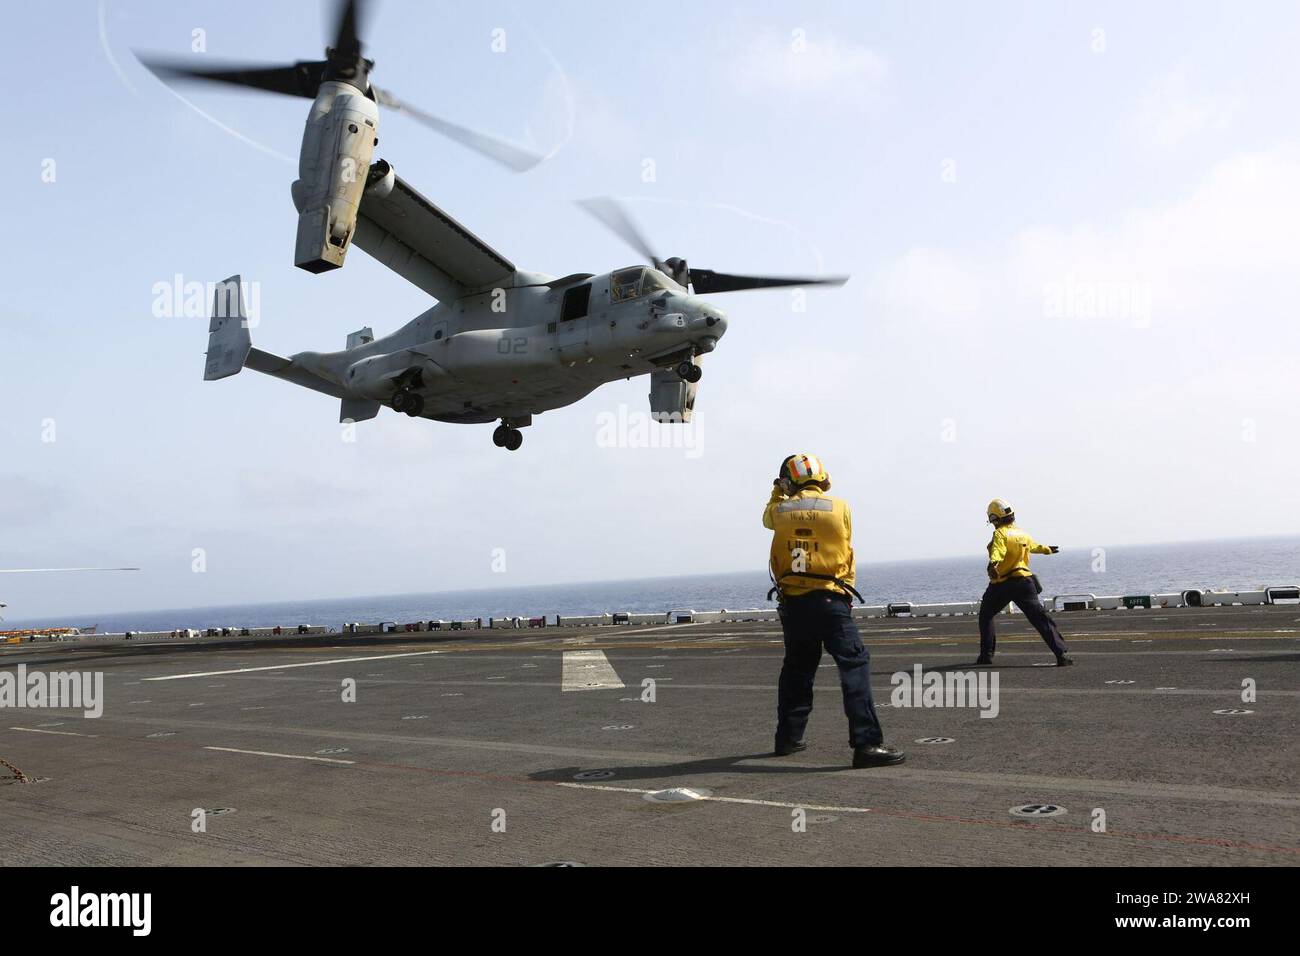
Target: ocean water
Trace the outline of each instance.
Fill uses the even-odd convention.
[[[765,570],[733,573],[436,593],[360,597],[204,608],[156,610],[5,622],[7,628],[98,625],[101,632],[169,630],[182,627],[327,625],[337,628],[346,622],[408,621],[488,617],[597,614],[608,611],[647,612],[763,608],[769,584]],[[1034,565],[1047,595],[1083,593],[1106,595],[1173,592],[1193,588],[1242,589],[1300,584],[1300,538],[1289,537],[1106,548],[1102,570],[1093,551],[1066,549],[1056,556],[1035,556]],[[978,600],[986,583],[984,555],[978,551],[969,557],[858,565],[857,587],[869,604],[903,601],[926,603]]]

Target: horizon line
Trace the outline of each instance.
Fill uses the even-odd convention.
[[[502,586],[466,587],[434,591],[409,591],[329,597],[295,598],[242,603],[227,603],[178,607],[138,608],[118,611],[70,613],[69,617],[118,616],[145,614],[182,613],[238,607],[318,603],[327,601],[348,602],[370,600],[488,593],[508,589]],[[518,590],[667,581],[703,576],[758,574],[759,570],[742,569],[726,571],[699,571],[668,575],[658,574],[647,577],[626,577],[578,581],[559,581],[518,584],[507,586]],[[1189,545],[1288,539],[1300,539],[1300,533],[1291,532],[1280,534],[1111,545],[1093,545],[1089,547],[1122,548],[1153,548]],[[900,559],[891,561],[858,561],[857,568],[970,559],[974,561],[980,554],[976,552],[971,554]],[[39,622],[47,619],[48,615],[8,619],[7,623]],[[1062,546],[1060,551],[1081,550],[1084,546]]]

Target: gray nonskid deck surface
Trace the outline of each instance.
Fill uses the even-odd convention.
[[[107,691],[103,718],[62,710],[0,710],[0,756],[39,783],[0,783],[0,864],[628,864],[1041,864],[1296,865],[1300,855],[1300,606],[1059,614],[1078,666],[1060,670],[1021,618],[999,621],[1000,714],[984,720],[975,709],[890,707],[891,673],[971,664],[977,646],[971,618],[895,618],[861,622],[886,739],[910,753],[902,767],[851,771],[836,671],[824,658],[806,753],[770,758],[781,635],[771,623],[405,634],[361,641],[340,637],[152,646],[30,645],[0,650],[0,670],[103,671]],[[565,652],[600,652],[623,686],[566,691]],[[1019,820],[1008,809],[1023,804],[1061,805],[1065,815]],[[599,655],[569,665],[568,684],[580,683],[587,667],[610,683]],[[664,803],[647,800],[644,793],[678,788],[706,798]],[[234,810],[207,816],[207,833],[191,832],[197,808]],[[1256,682],[1258,700],[1242,703],[1245,680]],[[356,703],[341,700],[347,679],[356,680]],[[646,678],[655,681],[655,702],[641,700]],[[1105,832],[1093,832],[1098,809],[1105,814]],[[925,737],[951,737],[953,743],[915,743]]]

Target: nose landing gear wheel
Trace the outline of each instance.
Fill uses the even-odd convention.
[[[699,382],[702,376],[702,369],[698,366],[689,361],[682,361],[676,368],[676,372],[680,378],[689,383],[695,383]]]
[[[391,405],[394,410],[398,412],[405,412],[412,394],[404,390],[400,390],[395,392],[391,400]]]
[[[495,429],[492,436],[493,443],[498,447],[503,447],[511,451],[517,450],[521,447],[523,440],[522,434],[518,429],[502,424]]]
[[[411,393],[407,393],[404,410],[407,415],[413,417],[419,417],[422,413],[424,409],[424,401],[421,395]]]

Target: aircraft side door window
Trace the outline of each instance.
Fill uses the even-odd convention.
[[[591,283],[568,289],[565,293],[562,305],[561,322],[586,317],[588,313],[591,290]]]

